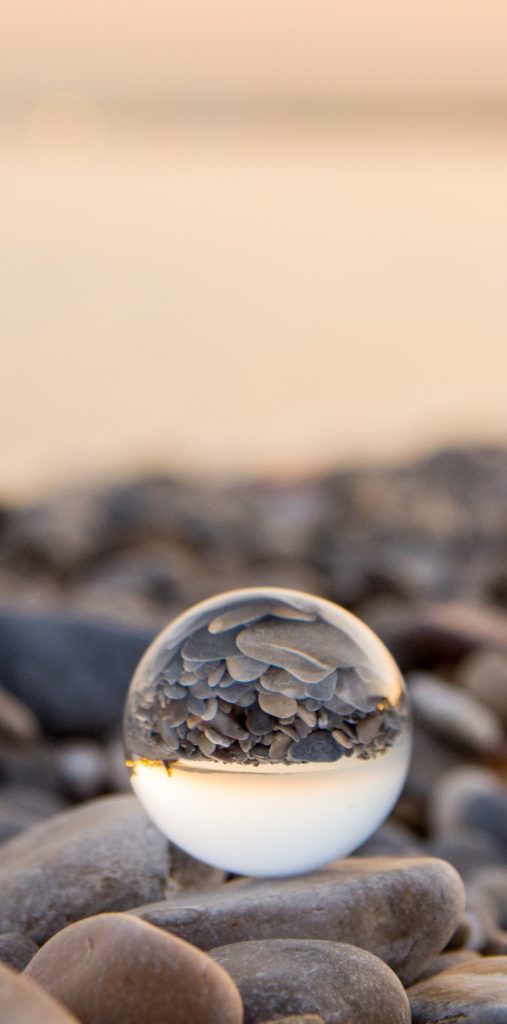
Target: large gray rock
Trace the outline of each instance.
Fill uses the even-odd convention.
[[[62,1006],[33,981],[9,967],[0,963],[0,1021],[4,1024],[80,1024],[76,1017]]]
[[[242,1024],[242,1006],[237,988],[226,972],[208,956],[184,942],[126,914],[104,914],[71,925],[56,935],[34,956],[25,973],[73,1011],[83,1024],[162,1024]]]
[[[507,957],[490,957],[476,959],[452,968],[409,988],[408,993],[411,1007],[413,1024],[476,1024],[504,1024],[507,1019]]]
[[[329,868],[301,877],[271,880],[239,880],[212,891],[178,896],[133,910],[136,915],[207,950],[217,946],[255,939],[289,938],[294,939],[322,939],[352,944],[380,956],[407,984],[416,979],[424,968],[445,946],[460,921],[464,905],[464,892],[461,880],[453,868],[445,862],[430,858],[352,858],[334,863]]]
[[[134,796],[113,796],[95,800],[47,819],[0,847],[0,932],[14,931],[28,935],[40,944],[70,922],[103,911],[122,910],[148,900],[159,899],[166,893],[169,857],[167,841],[149,820]]]
[[[354,946],[320,940],[272,939],[239,943],[211,950],[211,956],[226,969],[238,986],[243,1001],[246,1024],[258,1024],[267,1019],[291,1014],[318,1013],[326,1024],[410,1024],[410,1008],[406,994],[396,975],[378,958]]]

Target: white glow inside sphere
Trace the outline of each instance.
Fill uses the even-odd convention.
[[[410,754],[411,732],[404,685],[396,663],[378,637],[355,616],[327,600],[295,591],[276,588],[255,588],[226,593],[198,604],[170,623],[151,644],[135,672],[125,707],[125,741],[132,785],[145,809],[161,831],[187,852],[210,864],[238,874],[281,876],[309,871],[353,851],[375,831],[392,809],[405,779]]]

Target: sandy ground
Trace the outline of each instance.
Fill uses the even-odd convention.
[[[0,421],[2,452],[0,484],[3,494],[25,494],[56,484],[147,464],[196,471],[296,473],[350,459],[389,458],[447,440],[507,440],[506,388],[507,136],[502,123],[392,120],[266,121],[111,121],[102,111],[86,110],[77,134],[54,133],[37,114],[0,130],[0,334],[3,346]]]

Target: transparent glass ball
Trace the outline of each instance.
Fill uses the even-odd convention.
[[[134,675],[125,706],[125,742],[133,789],[157,827],[180,847],[205,862],[238,874],[280,876],[309,871],[353,851],[375,831],[394,805],[404,781],[410,754],[410,725],[403,679],[392,657],[377,636],[355,616],[327,600],[288,589],[256,588],[224,593],[196,605],[169,624],[150,645]]]

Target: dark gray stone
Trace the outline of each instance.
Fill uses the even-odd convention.
[[[15,933],[5,933],[0,935],[0,962],[6,964],[19,971],[22,971],[33,957],[39,948],[36,943],[26,936]]]
[[[3,610],[0,614],[0,678],[4,687],[31,708],[47,732],[56,735],[98,735],[115,726],[122,712],[123,703],[133,670],[153,636],[154,630],[129,628],[113,623],[85,621],[64,614],[38,615],[25,612]]]
[[[148,922],[172,932],[205,950],[232,942],[275,938],[322,939],[348,943],[370,951],[385,961],[404,982],[411,982],[446,945],[462,917],[464,905],[463,885],[455,870],[444,862],[429,858],[351,858],[335,863],[326,869],[306,876],[269,881],[245,879],[230,883],[213,892],[173,896],[168,900],[136,908],[133,912]]]
[[[453,865],[464,880],[472,878],[478,870],[486,866],[503,865],[507,868],[507,851],[500,841],[486,832],[464,828],[459,831],[441,835],[435,839],[425,843],[425,853],[446,860]]]
[[[492,836],[507,851],[507,787],[494,772],[484,769],[472,767],[457,769],[444,775],[435,789],[430,809],[430,819],[434,831],[439,836],[466,829],[478,830]]]
[[[326,1024],[410,1024],[410,1008],[404,989],[395,974],[378,958],[365,951],[349,945],[319,940],[272,939],[237,943],[211,950],[211,957],[227,970],[239,988],[244,1007],[244,1024],[259,1024],[264,1020],[291,1014],[318,1014]]]

